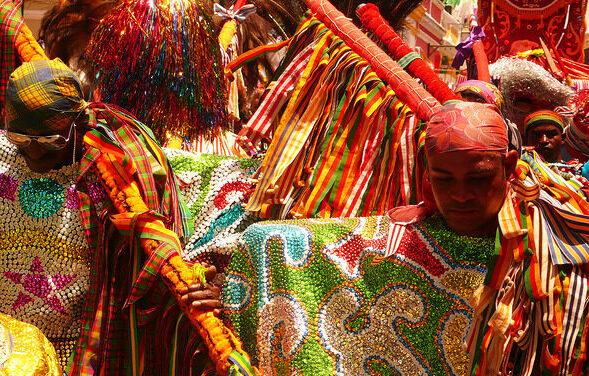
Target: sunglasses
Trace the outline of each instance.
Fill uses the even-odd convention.
[[[29,146],[32,140],[34,140],[41,146],[46,149],[51,150],[59,150],[64,148],[67,144],[71,137],[73,129],[75,128],[75,120],[71,126],[67,137],[57,134],[53,135],[37,136],[31,136],[13,132],[6,130],[6,136],[9,141],[13,144],[19,147],[23,148]]]

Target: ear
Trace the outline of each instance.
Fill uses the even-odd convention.
[[[504,166],[505,166],[505,175],[508,180],[514,172],[519,158],[517,151],[513,150],[511,150],[506,154]]]

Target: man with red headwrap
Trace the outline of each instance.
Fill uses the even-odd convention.
[[[427,214],[424,205],[394,209],[389,214],[390,222],[384,217],[258,224],[249,227],[243,235],[241,244],[233,257],[223,294],[227,302],[226,312],[248,349],[257,350],[260,372],[271,375],[306,375],[329,374],[360,375],[378,374],[423,375],[468,375],[471,363],[461,344],[474,316],[469,300],[473,292],[483,283],[487,270],[486,265],[493,255],[498,224],[497,215],[506,197],[508,182],[517,162],[517,152],[510,151],[506,125],[497,109],[492,105],[462,102],[445,106],[432,117],[426,132],[425,147],[435,203],[428,206],[437,209]]]

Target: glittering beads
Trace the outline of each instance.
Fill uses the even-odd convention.
[[[4,135],[0,135],[0,312],[35,325],[55,346],[61,366],[65,367],[79,337],[82,311],[88,293],[91,261],[91,255],[86,238],[77,199],[75,180],[77,164],[40,174],[29,171],[24,160],[8,142]],[[94,196],[100,201],[100,187],[96,187]],[[87,180],[98,183],[96,177],[89,173]]]
[[[65,196],[63,187],[53,179],[49,178],[39,178],[27,180],[23,183],[19,189],[19,198],[22,209],[27,214],[35,218],[47,218],[56,213],[64,202]]]
[[[469,303],[470,294],[483,282],[485,271],[484,262],[493,251],[493,239],[461,237],[451,232],[441,217],[435,216],[408,227],[397,253],[381,262],[373,264],[374,256],[384,254],[389,221],[382,217],[262,222],[251,226],[244,232],[231,261],[222,293],[226,311],[235,330],[245,342],[245,347],[256,360],[263,374],[272,375],[449,375],[468,375],[469,360],[461,345],[469,328],[473,313]]]
[[[18,185],[18,181],[12,177],[8,175],[4,174],[0,174],[0,197],[4,199],[11,200],[15,200],[15,195]]]
[[[15,376],[61,376],[64,374],[60,366],[54,349],[38,328],[5,315],[0,314],[0,341],[5,342],[7,339],[10,350],[6,360],[0,364],[0,375]]]
[[[197,261],[216,265],[218,272],[222,275],[241,233],[252,223],[258,220],[256,216],[244,210],[241,205],[246,203],[252,191],[252,185],[251,176],[260,163],[258,160],[203,154],[189,153],[174,149],[164,149],[175,172],[185,184],[181,186],[181,192],[194,218],[194,233],[188,240],[183,251],[183,258],[188,261]]]

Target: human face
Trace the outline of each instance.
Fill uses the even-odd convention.
[[[498,226],[497,215],[504,201],[506,193],[507,180],[513,171],[517,158],[517,153],[513,151],[506,155],[496,152],[466,151],[456,151],[445,153],[428,155],[428,172],[435,201],[448,226],[458,234],[472,236],[486,236],[494,234]]]
[[[75,130],[75,124],[73,121],[70,126],[64,129],[58,130],[45,134],[32,136],[27,134],[26,130],[12,128],[7,124],[7,139],[17,146],[20,154],[22,154],[30,170],[39,173],[44,173],[72,162],[73,156],[73,145],[74,141],[72,135]]]
[[[534,147],[537,153],[543,157],[545,161],[551,163],[558,162],[562,159],[561,155],[562,139],[562,133],[559,127],[549,123],[541,123],[527,130],[526,134],[527,140],[526,145]]]

